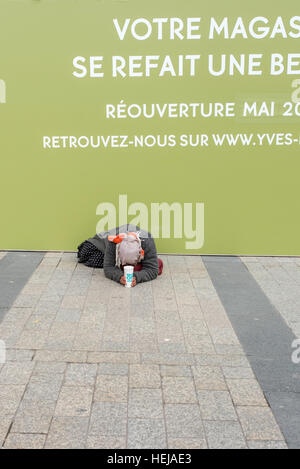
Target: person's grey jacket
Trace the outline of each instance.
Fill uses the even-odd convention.
[[[142,270],[134,272],[134,274],[137,283],[149,281],[154,279],[158,276],[159,268],[157,253],[154,240],[149,232],[142,230],[136,225],[127,224],[108,231],[97,234],[92,238],[88,239],[88,241],[95,245],[104,255],[104,262],[103,264],[105,276],[119,283],[121,278],[124,274],[120,268],[116,266],[116,244],[108,241],[108,235],[116,235],[123,232],[139,231],[142,247],[144,251],[144,259],[141,261],[142,265]]]

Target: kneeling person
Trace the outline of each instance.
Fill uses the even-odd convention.
[[[140,229],[138,226],[127,224],[109,231],[103,232],[96,235],[80,245],[78,249],[79,262],[83,262],[87,265],[93,267],[103,267],[105,276],[117,282],[126,285],[126,280],[124,274],[124,267],[129,265],[134,267],[133,279],[132,286],[147,281],[153,280],[162,273],[163,263],[158,257],[154,240],[149,232]],[[93,265],[92,259],[97,259],[97,265]],[[89,246],[90,255],[87,255],[87,246]],[[99,254],[102,256],[99,262]]]

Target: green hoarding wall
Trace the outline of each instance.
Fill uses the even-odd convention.
[[[1,214],[0,249],[53,250],[74,250],[81,241],[93,235],[107,216],[115,213],[117,226],[129,210],[127,221],[142,215],[150,230],[158,207],[170,207],[170,236],[165,225],[157,235],[158,252],[207,254],[300,255],[299,189],[300,111],[300,20],[299,1],[293,0],[286,2],[253,0],[245,4],[235,0],[201,2],[197,0],[175,1],[114,0],[0,0],[0,138],[1,166],[0,198]],[[167,209],[162,224],[167,223]]]

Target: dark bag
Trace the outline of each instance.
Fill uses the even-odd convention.
[[[78,259],[78,262],[83,264],[89,267],[96,268],[103,268],[104,254],[95,246],[91,243],[89,241],[85,241],[78,246],[78,251],[77,255]]]

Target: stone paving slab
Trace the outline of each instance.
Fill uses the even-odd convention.
[[[204,425],[207,437],[208,445],[210,449],[246,449],[247,446],[243,432],[239,422],[233,421],[225,421],[221,422],[209,421],[205,421]]]
[[[141,419],[143,418],[133,419],[129,418],[128,423],[128,449],[144,449],[148,448],[157,449],[163,449],[167,447],[165,425],[163,419]]]
[[[46,439],[46,435],[40,434],[42,435],[36,434],[26,434],[10,433],[7,437],[4,446],[5,449],[43,449]]]
[[[11,307],[14,301],[16,302],[16,306],[21,306],[23,302],[26,306],[34,304],[38,299],[38,294],[29,297],[27,295],[25,300],[17,299],[22,297],[21,292],[28,280],[30,276],[42,260],[44,253],[35,253],[13,252],[6,253],[0,252],[0,321]]]
[[[7,362],[0,366],[0,448],[27,448],[188,449],[223,448],[284,449],[288,446],[281,430],[281,421],[286,419],[284,408],[278,422],[269,406],[270,402],[280,406],[283,397],[287,407],[291,405],[288,395],[265,394],[252,368],[251,364],[204,262],[200,256],[162,256],[165,268],[163,276],[129,290],[105,278],[102,269],[91,269],[77,263],[76,253],[49,252],[43,255],[33,270],[23,277],[23,282],[12,302],[1,309],[0,338],[7,344]],[[274,263],[258,258],[251,260],[242,260],[251,266],[256,282],[262,282],[266,292],[283,305],[282,297],[276,295],[275,286],[283,285],[288,296],[297,302],[296,288],[300,282],[300,261]],[[297,428],[297,417],[290,424],[289,447],[300,445],[295,435]],[[6,278],[7,258],[0,251],[0,280]],[[285,312],[296,328],[298,319],[292,308],[286,304]]]

